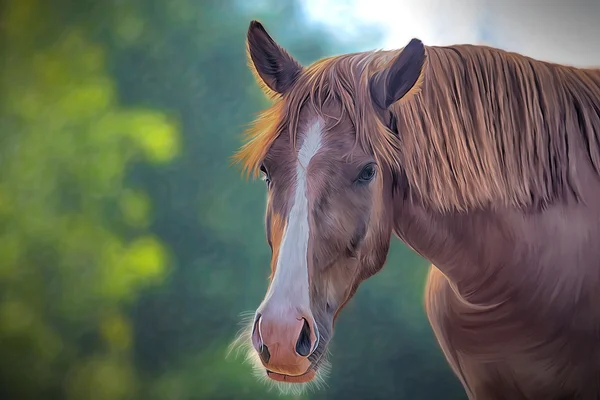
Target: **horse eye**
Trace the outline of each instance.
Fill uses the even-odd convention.
[[[263,178],[262,178],[268,185],[270,182],[270,177],[263,163],[262,165],[261,163],[260,170],[263,175]]]
[[[374,165],[375,164],[371,163],[365,166],[360,173],[357,179],[360,182],[368,182],[372,180],[375,175],[376,170]]]

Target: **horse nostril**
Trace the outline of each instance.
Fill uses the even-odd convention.
[[[258,313],[255,320],[252,331],[251,337],[253,346],[260,356],[260,357],[265,363],[269,361],[270,356],[269,351],[263,341],[262,335],[260,331],[260,324],[262,317],[260,313]]]
[[[270,359],[270,353],[267,346],[263,344],[260,347],[259,351],[259,355],[264,364],[268,364],[268,363]]]
[[[259,321],[261,317],[261,315],[259,312],[255,317],[255,318],[252,330],[252,334],[253,336],[256,332],[258,328]]]
[[[311,331],[310,327],[306,319],[303,318],[304,323],[297,341],[296,346],[296,351],[301,357],[306,357],[310,354],[311,350],[311,341],[310,337]]]

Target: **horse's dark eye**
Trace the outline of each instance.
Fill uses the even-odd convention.
[[[263,175],[263,177],[262,179],[268,184],[270,184],[270,177],[263,163],[262,165],[261,163],[260,170]]]
[[[365,166],[361,171],[357,179],[360,182],[368,182],[372,180],[375,175],[376,169],[374,164],[370,163]]]

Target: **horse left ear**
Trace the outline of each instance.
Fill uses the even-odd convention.
[[[372,99],[377,106],[383,110],[387,109],[390,105],[404,97],[414,89],[418,89],[421,83],[422,70],[426,59],[425,49],[423,43],[418,39],[412,39],[404,48],[399,55],[395,57],[389,65],[382,70],[374,74],[369,81],[369,87]]]
[[[250,24],[247,35],[247,53],[249,60],[249,65],[263,89],[268,95],[282,94],[288,91],[295,82],[302,71],[303,67],[281,47],[271,37],[260,22],[253,20]]]

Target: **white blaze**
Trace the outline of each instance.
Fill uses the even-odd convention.
[[[308,252],[309,230],[307,187],[307,170],[310,162],[321,146],[322,123],[319,119],[309,125],[305,133],[303,142],[299,151],[296,169],[295,194],[280,248],[274,276],[268,292],[264,301],[276,301],[271,306],[283,312],[287,311],[286,305],[290,305],[290,299],[294,299],[293,306],[308,312],[310,308],[308,270]]]

